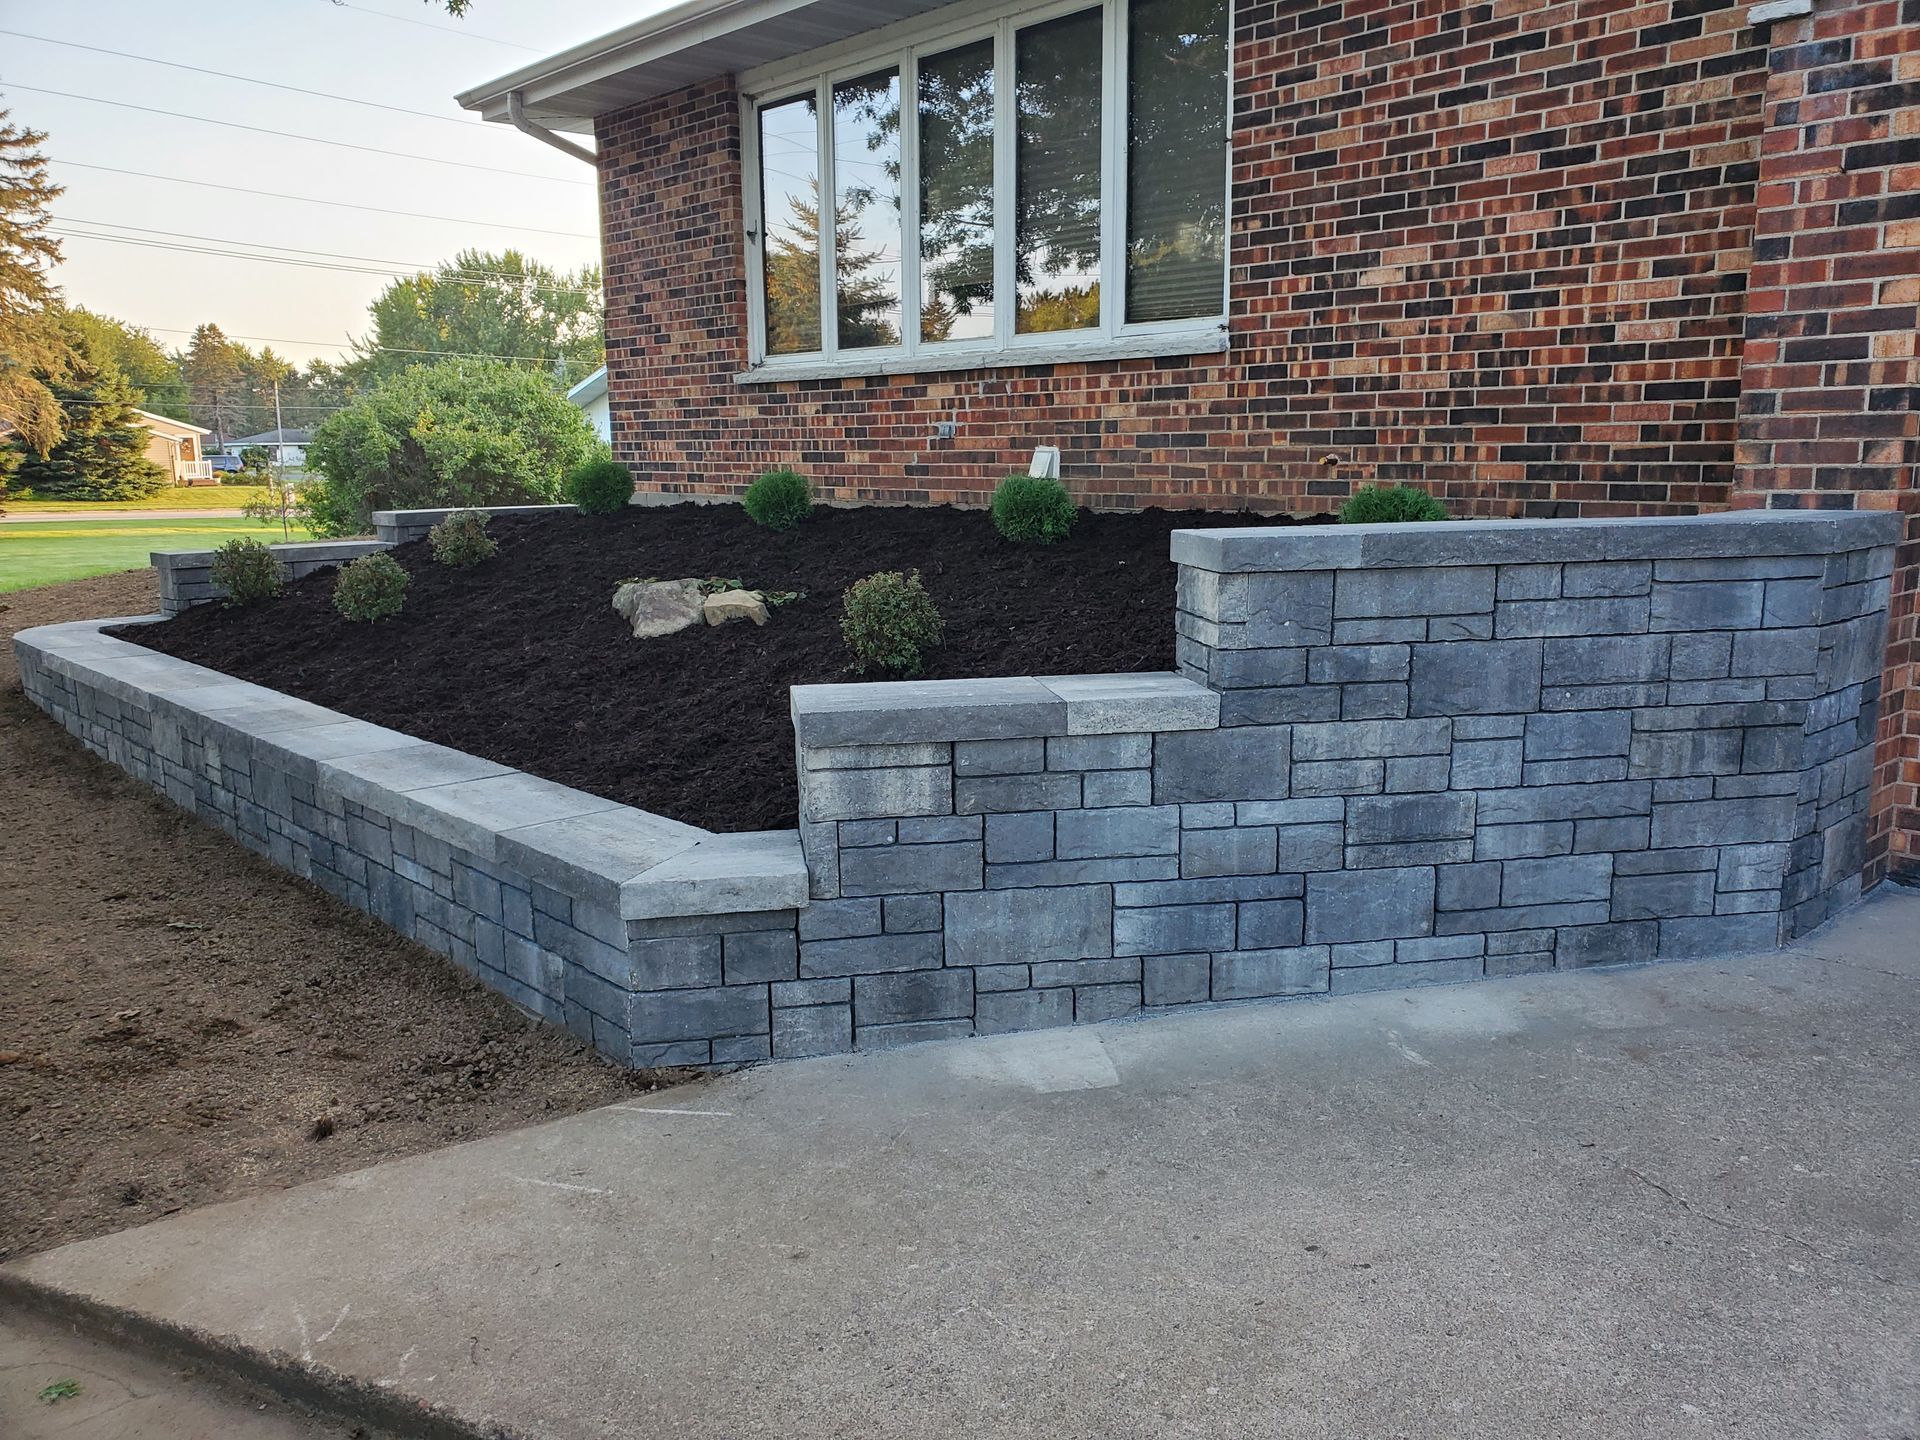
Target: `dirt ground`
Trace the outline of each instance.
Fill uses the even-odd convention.
[[[797,811],[789,690],[796,684],[849,680],[841,629],[841,594],[855,580],[878,571],[920,571],[945,624],[944,641],[926,662],[928,679],[1166,670],[1173,666],[1175,568],[1169,556],[1170,532],[1186,526],[1303,523],[1283,517],[1191,512],[1083,513],[1060,544],[1014,545],[998,536],[986,512],[915,506],[822,509],[790,532],[757,526],[738,505],[684,505],[591,517],[563,514],[493,518],[498,556],[468,571],[436,564],[425,541],[393,552],[411,578],[402,615],[373,625],[348,622],[333,609],[334,572],[314,573],[259,608],[197,607],[164,626],[142,627],[125,638],[288,694],[607,798],[718,831],[790,828]],[[739,579],[750,587],[806,593],[760,628],[742,623],[637,641],[609,603],[620,581],[638,577]]]
[[[633,1074],[608,1065],[562,1032],[531,1021],[441,959],[266,863],[84,751],[22,696],[9,642],[15,630],[64,619],[143,613],[153,608],[154,575],[139,571],[0,596],[0,1109],[0,1259],[148,1221],[174,1211],[297,1183],[586,1108],[688,1078],[684,1073]]]

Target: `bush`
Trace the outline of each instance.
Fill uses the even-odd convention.
[[[1447,520],[1448,515],[1440,501],[1425,491],[1409,486],[1362,486],[1354,492],[1341,508],[1339,518],[1342,523],[1409,523]]]
[[[486,533],[490,517],[481,511],[463,510],[454,512],[429,530],[428,539],[434,558],[438,563],[453,568],[472,568],[493,557],[497,551],[497,543]]]
[[[853,583],[843,595],[842,636],[853,660],[850,668],[856,673],[878,672],[907,677],[921,671],[924,653],[940,645],[944,629],[937,610],[924,588],[918,570],[904,576],[899,572],[880,572]]]
[[[991,503],[991,516],[994,525],[1003,538],[1018,543],[1052,544],[1066,537],[1075,521],[1075,507],[1065,488],[1058,480],[1015,473],[1003,480],[995,490]]]
[[[250,537],[239,537],[223,543],[216,549],[211,568],[211,581],[227,592],[226,605],[238,607],[251,606],[273,598],[281,593],[283,585],[278,562],[266,545]]]
[[[348,619],[360,622],[373,622],[389,618],[401,612],[409,579],[405,570],[386,552],[375,552],[353,561],[341,569],[335,584],[333,599],[336,610]]]
[[[492,361],[451,359],[405,369],[356,396],[348,408],[328,417],[316,428],[308,453],[309,480],[301,497],[314,529],[324,537],[365,532],[373,510],[549,503],[561,500],[563,477],[576,466],[605,452],[584,416],[540,373]]]
[[[804,476],[790,469],[783,468],[767,472],[754,481],[746,493],[742,504],[749,517],[766,528],[781,531],[793,528],[809,516],[813,507],[811,486]]]
[[[249,476],[253,483],[260,483],[272,468],[272,454],[266,446],[244,446],[239,457],[242,462],[241,474]]]
[[[627,467],[609,459],[601,458],[587,461],[570,470],[565,481],[566,493],[582,514],[600,515],[617,513],[632,501],[633,487],[631,475]]]

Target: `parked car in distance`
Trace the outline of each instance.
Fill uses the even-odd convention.
[[[225,454],[214,454],[207,457],[214,472],[219,473],[233,473],[238,472],[244,468],[243,460],[237,455]]]

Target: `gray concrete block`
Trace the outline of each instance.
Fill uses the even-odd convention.
[[[941,766],[949,765],[953,758],[953,746],[943,742],[921,742],[908,744],[871,744],[851,746],[799,746],[799,758],[802,769],[862,769]]]
[[[889,896],[882,901],[884,929],[887,933],[921,933],[941,930],[943,922],[942,897],[938,894]]]
[[[1816,625],[1822,622],[1823,585],[1819,579],[1811,578],[1772,579],[1766,583],[1763,607],[1763,624],[1769,627],[1787,627]]]
[[[909,818],[902,818],[896,823],[897,843],[909,845],[981,839],[983,832],[982,817],[975,815],[956,815]],[[846,844],[843,827],[842,844]]]
[[[718,1065],[755,1063],[771,1058],[770,1036],[765,1033],[747,1036],[717,1038],[712,1041],[711,1063]]]
[[[1107,956],[1115,953],[1116,920],[1109,887],[1093,885],[1036,890],[1008,889],[949,895],[946,900],[946,962],[950,965],[982,965],[1015,962],[1028,963]]]
[[[1529,952],[1487,956],[1485,962],[1485,974],[1487,978],[1499,978],[1548,972],[1558,968],[1555,953],[1548,952]]]
[[[1451,746],[1451,731],[1444,718],[1421,719],[1389,719],[1352,723],[1300,725],[1293,728],[1292,758],[1296,763],[1341,760],[1379,761],[1387,757],[1444,754]]]
[[[1534,762],[1523,765],[1523,785],[1542,787],[1621,780],[1628,777],[1628,762],[1626,756],[1615,756]]]
[[[1666,874],[1620,875],[1614,879],[1612,897],[1612,917],[1618,921],[1655,920],[1668,917],[1709,915],[1715,912],[1713,872],[1675,872]]]
[[[1473,614],[1491,611],[1495,601],[1495,570],[1490,566],[1450,566],[1442,567],[1339,571],[1333,613],[1340,618],[1418,617],[1455,614]]]
[[[965,1017],[972,1018],[975,1001],[972,972],[964,968],[945,969],[855,976],[853,1010],[859,1027]]]
[[[1325,992],[1328,987],[1330,962],[1328,948],[1322,944],[1272,949],[1233,951],[1214,955],[1212,965],[1212,998],[1219,1001]]]
[[[1454,741],[1469,740],[1510,739],[1523,737],[1527,716],[1518,714],[1506,715],[1482,715],[1457,717],[1450,723]]]
[[[1388,794],[1419,794],[1447,790],[1450,784],[1451,760],[1446,754],[1429,756],[1391,757],[1386,762],[1384,785]]]
[[[852,1011],[848,1004],[836,1004],[787,1009],[775,1009],[772,1016],[771,1052],[775,1058],[798,1058],[808,1056],[845,1053],[853,1049]]]
[[[1214,728],[1219,724],[1220,696],[1202,684],[1174,673],[1141,673],[1039,677],[1042,684],[1059,697],[1066,707],[1066,735],[1153,733]]]
[[[1153,797],[1156,804],[1252,799],[1284,798],[1288,795],[1289,732],[1286,727],[1251,727],[1159,735],[1155,744]]]
[[[1685,958],[1742,954],[1774,949],[1780,944],[1781,916],[1775,912],[1702,917],[1664,918],[1657,922],[1659,934],[1657,953],[1663,958]]]
[[[1550,929],[1561,926],[1592,925],[1605,923],[1611,918],[1609,904],[1604,901],[1579,901],[1556,904],[1542,904],[1527,906],[1504,906],[1493,910],[1441,912],[1436,927],[1439,934],[1453,935],[1510,930]]]
[[[1039,772],[1045,768],[1046,744],[1045,739],[1038,737],[959,742],[953,748],[954,774],[965,777],[1010,775]]]
[[[1609,598],[1562,599],[1534,602],[1499,603],[1495,609],[1495,636],[1502,638],[1641,634],[1648,628],[1649,598],[1644,595]]]
[[[1655,631],[1744,630],[1760,627],[1763,619],[1764,587],[1760,582],[1721,580],[1693,583],[1674,583],[1656,579],[1652,589],[1649,628]]]
[[[1807,735],[1802,727],[1794,726],[1749,727],[1745,732],[1741,750],[1741,770],[1749,774],[1801,770],[1805,756]]]
[[[1354,942],[1331,945],[1330,950],[1332,968],[1379,966],[1393,964],[1397,941],[1389,940]]]
[[[1143,1002],[1147,1007],[1204,1002],[1210,998],[1211,957],[1205,954],[1147,956],[1143,958]]]
[[[1296,722],[1333,720],[1341,714],[1341,691],[1338,686],[1308,686],[1241,689],[1224,692],[1221,705],[1221,726],[1230,728],[1285,725]]]
[[[1442,911],[1490,909],[1500,905],[1502,873],[1502,865],[1492,860],[1471,863],[1446,865],[1437,868],[1436,905]]]
[[[1223,689],[1290,687],[1306,683],[1308,650],[1304,648],[1218,650],[1211,652],[1209,669],[1212,683]]]
[[[1385,761],[1377,759],[1352,759],[1333,761],[1299,762],[1292,769],[1292,790],[1295,795],[1303,797],[1325,797],[1381,793],[1385,784]]]
[[[1417,617],[1403,618],[1335,619],[1331,643],[1338,645],[1401,643],[1427,639],[1429,632],[1428,620]]]
[[[1473,958],[1482,955],[1486,948],[1486,937],[1482,935],[1462,935],[1407,939],[1394,942],[1394,964],[1423,964],[1441,960]]]
[[[782,1008],[845,1004],[851,1001],[851,979],[846,976],[775,983],[770,988],[771,1001],[777,1012]]]
[[[716,936],[634,940],[628,944],[629,962],[626,988],[637,990],[688,989],[722,984],[721,958],[722,937]],[[601,977],[617,982],[620,977],[608,974]],[[541,916],[538,923],[545,929],[545,917]]]
[[[1137,908],[1165,905],[1201,904],[1227,901],[1290,898],[1300,898],[1304,893],[1304,877],[1299,874],[1266,875],[1116,884],[1114,891],[1116,908]]]
[[[1307,941],[1312,944],[1426,936],[1434,932],[1434,871],[1426,866],[1353,872],[1328,872],[1307,876]],[[1200,948],[1187,946],[1162,946],[1158,949]]]
[[[1610,896],[1613,881],[1611,854],[1595,854],[1507,860],[1502,863],[1501,903],[1507,907],[1604,900]]]
[[[1819,659],[1821,630],[1814,628],[1791,628],[1750,631],[1734,635],[1730,674],[1735,678],[1810,675],[1815,673]]]
[[[1304,940],[1304,902],[1296,899],[1241,901],[1238,914],[1237,949],[1266,950],[1299,946]]]
[[[814,902],[798,912],[798,933],[801,940],[825,940],[880,934],[883,927],[881,901],[876,898],[858,898]]]
[[[1053,854],[1055,811],[1046,810],[1033,812],[996,813],[985,817],[985,857],[989,864],[1052,859]]]
[[[771,1023],[768,990],[763,984],[634,994],[627,1012],[629,1034],[636,1045],[766,1033]]]
[[[1403,682],[1387,683],[1351,683],[1339,687],[1338,715],[1345,720],[1357,721],[1404,718],[1408,715],[1409,699],[1408,685]],[[1319,715],[1307,716],[1303,715],[1296,718],[1316,720],[1326,718]]]
[[[1474,858],[1474,846],[1472,840],[1463,838],[1452,840],[1405,842],[1361,846],[1349,845],[1344,849],[1345,868],[1357,870],[1445,864],[1469,861]]]
[[[928,680],[792,686],[790,707],[796,734],[804,747],[973,740],[1065,734],[1067,702],[1039,680],[1023,677],[979,680]]]
[[[1283,826],[1276,829],[1276,869],[1286,872],[1321,871],[1342,868],[1344,852],[1344,827],[1338,823]]]
[[[1237,805],[1213,807],[1191,806],[1183,807],[1183,822],[1187,828],[1218,828],[1236,823],[1243,825],[1303,826],[1329,822],[1338,823],[1344,819],[1345,805],[1338,797],[1318,797],[1244,802]],[[1217,820],[1211,815],[1204,816],[1208,823],[1198,823],[1195,813],[1216,811],[1225,812]]]
[[[1331,992],[1338,995],[1432,984],[1456,983],[1483,977],[1486,963],[1479,955],[1412,964],[1398,964],[1333,970],[1331,978]]]
[[[844,848],[898,844],[899,822],[892,819],[870,819],[866,820],[837,822],[837,844]]]
[[[1147,807],[1060,811],[1055,820],[1055,856],[1063,860],[1175,854],[1181,850],[1180,807],[1164,805]]]
[[[1045,759],[1047,770],[1110,770],[1143,769],[1151,766],[1154,737],[1142,734],[1113,734],[1104,735],[1052,737],[1046,741]]]
[[[1170,880],[1178,875],[1179,864],[1176,855],[1080,860],[1062,860],[988,865],[985,888],[991,890],[1048,886],[1084,885],[1136,881]]]
[[[1495,599],[1502,601],[1538,600],[1557,598],[1561,590],[1563,566],[1555,564],[1510,564],[1499,567]]]
[[[1243,635],[1247,648],[1319,645],[1327,643],[1331,636],[1334,590],[1334,575],[1324,572],[1250,574],[1245,581],[1246,618]]]
[[[1650,817],[1630,816],[1579,820],[1574,823],[1574,853],[1581,854],[1645,850],[1650,842]]]
[[[1520,786],[1522,774],[1523,741],[1519,739],[1494,739],[1490,740],[1456,740],[1452,751],[1450,781],[1453,788],[1460,790],[1509,788]]]
[[[939,933],[908,933],[902,934],[800,942],[800,975],[804,978],[821,978],[930,968],[944,963],[944,945]]]
[[[1101,984],[1076,987],[1072,992],[1074,1003],[1074,1023],[1089,1024],[1115,1020],[1137,1013],[1142,1007],[1142,986],[1138,982],[1127,984]]]
[[[1787,869],[1791,847],[1785,843],[1748,845],[1730,845],[1719,850],[1716,870],[1717,889],[1723,892],[1769,890],[1780,886]]]
[[[963,1038],[975,1033],[971,1018],[873,1025],[861,1024],[855,1029],[855,1049],[865,1051],[890,1049],[930,1041]]]
[[[1604,783],[1559,785],[1479,792],[1476,817],[1480,826],[1522,824],[1544,821],[1569,820],[1649,813],[1652,802],[1650,781],[1628,780]]]
[[[1228,950],[1234,945],[1236,916],[1233,903],[1170,905],[1115,910],[1113,917],[1113,950],[1118,955],[1146,955]]]
[[[1670,677],[1677,681],[1695,681],[1719,679],[1729,676],[1731,671],[1732,635],[1724,632],[1678,633],[1672,637]]]
[[[1631,732],[1631,715],[1624,711],[1576,711],[1553,714],[1536,714],[1528,718],[1525,736],[1525,759],[1531,762],[1628,755]]]
[[[852,850],[840,852],[840,890],[849,897],[978,889],[984,884],[982,844],[976,841]]]
[[[1069,961],[1053,961],[1037,963],[1030,967],[1030,984],[1036,988],[1056,988],[1107,984],[1138,983],[1141,977],[1141,959],[1137,956],[1122,956]]]
[[[1073,773],[1048,773],[1042,774],[958,779],[954,785],[954,810],[961,814],[983,814],[1078,808],[1081,802],[1080,777]]]
[[[975,997],[975,1033],[988,1035],[1070,1025],[1074,1020],[1073,992],[1069,989],[1038,990],[1026,989],[979,994]]]
[[[1087,809],[1127,806],[1138,806],[1152,803],[1152,775],[1150,769],[1135,770],[1091,771],[1082,775],[1082,805]]]
[[[1739,772],[1743,731],[1728,729],[1637,731],[1632,738],[1629,757],[1629,775],[1636,778],[1669,778],[1730,774]]]
[[[1539,639],[1507,640],[1430,643],[1413,647],[1410,710],[1415,717],[1523,713],[1539,709],[1543,646]]]
[[[814,822],[950,814],[955,809],[953,771],[945,765],[878,769],[803,770],[800,789],[803,820]]]
[[[1467,615],[1435,616],[1427,621],[1425,638],[1431,641],[1471,640],[1494,639],[1495,631],[1494,616],[1489,613]]]
[[[1472,793],[1449,793],[1354,797],[1347,802],[1347,840],[1350,845],[1361,845],[1470,838],[1474,830],[1475,798]]]
[[[1583,967],[1596,965],[1645,962],[1654,958],[1658,933],[1656,925],[1650,921],[1629,922],[1565,928],[1559,931],[1556,953],[1561,967]]]
[[[973,966],[976,994],[993,992],[1028,989],[1030,983],[1030,967],[1023,964]]]
[[[1653,568],[1650,561],[1633,561],[1572,563],[1564,568],[1561,593],[1570,598],[1644,595],[1650,590]]]
[[[1410,651],[1406,644],[1328,646],[1314,649],[1308,654],[1307,677],[1315,684],[1341,684],[1363,682],[1406,681],[1410,668]]]
[[[1789,838],[1795,806],[1791,796],[1761,796],[1749,798],[1720,800],[1699,800],[1676,804],[1655,804],[1652,813],[1652,845],[1658,849],[1777,841]]]
[[[1225,830],[1187,831],[1179,835],[1180,873],[1183,878],[1203,878],[1220,876],[1265,874],[1274,872],[1277,867],[1275,830],[1271,827],[1250,827]]]

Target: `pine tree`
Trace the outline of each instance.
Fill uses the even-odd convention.
[[[247,416],[246,376],[242,361],[245,349],[228,340],[218,326],[210,323],[197,326],[182,361],[182,374],[188,387],[194,422],[213,431],[216,449],[223,447],[230,436],[248,433],[244,428]]]
[[[73,358],[60,378],[42,377],[63,410],[62,436],[43,456],[29,451],[22,456],[15,480],[39,497],[81,500],[143,499],[165,488],[169,477],[143,453],[150,435],[134,414],[134,392],[126,378],[110,362],[96,356],[78,332],[69,330],[66,336]]]
[[[45,158],[37,151],[46,134],[10,124],[7,111],[0,109],[0,419],[15,434],[19,447],[44,455],[61,437],[62,412],[47,382],[64,376],[73,360],[69,339],[55,312],[60,298],[48,275],[61,256],[59,244],[47,233],[50,203],[63,191],[48,178]]]

